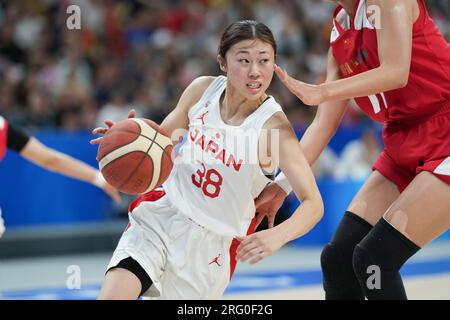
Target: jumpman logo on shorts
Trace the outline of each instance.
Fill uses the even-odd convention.
[[[205,123],[204,122],[204,118],[208,112],[207,110],[206,112],[205,112],[200,116],[196,118],[200,120],[201,120],[203,126]]]
[[[219,266],[221,266],[221,264],[219,264],[218,260],[221,254],[220,254],[212,260],[209,264],[210,265],[214,263],[215,263]]]

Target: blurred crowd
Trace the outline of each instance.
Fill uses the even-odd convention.
[[[183,90],[195,77],[202,75],[216,75],[220,73],[216,61],[216,52],[221,32],[231,22],[243,19],[255,19],[271,27],[278,44],[278,63],[299,79],[312,83],[318,83],[324,80],[333,4],[320,0],[173,0],[169,1],[139,0],[18,0],[0,2],[0,112],[12,122],[27,128],[41,128],[72,130],[91,129],[107,118],[115,120],[125,118],[130,107],[134,107],[139,115],[160,122],[175,105]],[[269,91],[281,103],[293,124],[298,128],[306,127],[314,115],[315,109],[304,106],[275,79]],[[440,28],[450,42],[450,0],[427,1],[428,9]],[[71,15],[66,9],[72,4],[80,7],[81,29],[68,29],[67,22]],[[354,108],[345,118],[344,125],[353,125],[364,120],[364,116]]]

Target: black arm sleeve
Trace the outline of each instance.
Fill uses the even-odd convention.
[[[20,153],[30,139],[30,135],[29,137],[24,131],[17,129],[13,126],[10,123],[8,127],[7,140],[7,148],[8,148],[15,151]]]

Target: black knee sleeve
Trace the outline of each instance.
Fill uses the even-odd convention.
[[[417,252],[420,248],[402,234],[382,218],[374,227],[371,231],[356,247],[353,254],[353,267],[358,280],[365,296],[369,299],[401,299],[403,300],[407,298],[399,270],[407,260]]]
[[[363,293],[355,276],[352,265],[352,261],[353,251],[356,245],[368,234],[372,227],[368,222],[356,215],[347,211],[341,221],[330,243],[326,245],[321,254],[321,262],[323,277],[323,284],[327,300],[342,299],[364,299]]]

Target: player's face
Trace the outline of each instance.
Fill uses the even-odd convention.
[[[275,55],[274,50],[271,44],[262,41],[258,39],[246,40],[237,43],[230,48],[226,54],[226,65],[222,70],[227,72],[227,76],[232,86],[242,94],[247,100],[257,100],[264,94],[271,82],[274,71],[274,63]]]

